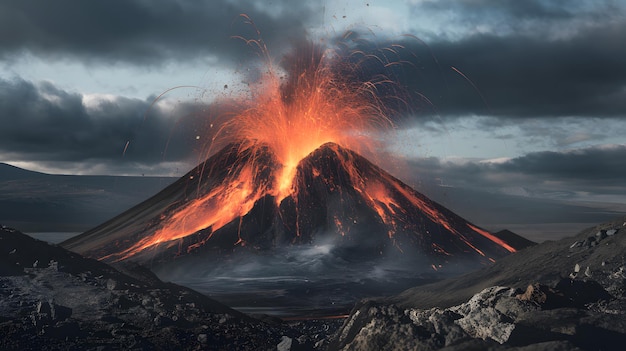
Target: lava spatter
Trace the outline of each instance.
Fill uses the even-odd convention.
[[[486,264],[515,250],[504,243],[493,239],[489,233],[467,222],[447,209],[417,192],[355,152],[333,143],[326,143],[301,160],[296,169],[291,194],[277,203],[273,175],[281,165],[266,147],[256,154],[247,151],[242,154],[236,145],[227,147],[165,190],[164,194],[177,194],[179,201],[171,203],[169,208],[159,213],[159,217],[140,216],[149,212],[141,209],[130,210],[133,223],[127,226],[115,221],[84,234],[82,239],[70,241],[70,247],[82,248],[84,253],[109,261],[130,259],[138,261],[171,259],[188,253],[198,254],[231,250],[236,245],[245,245],[261,250],[279,246],[309,244],[333,238],[339,247],[346,246],[351,257],[372,257],[395,251],[399,254],[414,255],[438,267],[457,260],[470,260]],[[251,176],[247,162],[230,164],[229,161],[240,160],[254,160],[257,173],[246,181],[233,181]],[[109,234],[113,227],[126,234],[117,241]],[[188,189],[190,175],[200,184],[191,184],[193,190],[180,195],[180,189]],[[183,233],[176,238],[167,240],[162,236],[166,231]],[[233,218],[229,223],[219,222],[219,216],[226,213]],[[88,248],[87,244],[100,240],[100,245]],[[218,166],[219,171],[205,169]],[[174,223],[172,228],[163,224]],[[138,227],[137,221],[144,223]]]
[[[419,254],[437,267],[455,258],[475,257],[478,261],[486,263],[515,250],[503,242],[427,198],[376,166],[357,153],[376,144],[369,136],[392,125],[376,89],[389,82],[383,79],[364,82],[356,78],[360,66],[318,46],[306,44],[285,60],[286,81],[270,64],[261,80],[243,97],[222,103],[233,110],[211,120],[216,126],[208,131],[214,153],[206,161],[161,193],[114,219],[65,243],[66,247],[107,261],[142,260],[181,255],[204,250],[227,250],[237,245],[263,249],[282,245],[309,244],[326,235],[338,235],[342,242],[361,254],[378,255],[392,250],[409,255]]]

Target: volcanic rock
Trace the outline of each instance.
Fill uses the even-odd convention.
[[[463,276],[410,289],[393,298],[363,301],[355,307],[331,344],[330,350],[392,350],[396,344],[401,349],[435,350],[496,349],[553,350],[621,350],[626,342],[626,282],[624,278],[626,255],[626,235],[615,235],[601,238],[602,245],[571,247],[571,238],[553,242],[547,242],[518,252],[502,259],[492,266]],[[625,217],[581,232],[575,239],[581,241],[600,230],[618,230]],[[594,276],[571,279],[566,276],[574,265],[592,267]],[[519,288],[525,283],[525,291]]]
[[[415,269],[432,271],[456,266],[456,270],[489,264],[515,250],[499,238],[475,226],[414,190],[359,155],[329,142],[316,150],[298,163],[290,195],[281,200],[276,198],[274,175],[281,167],[267,147],[241,151],[236,144],[226,147],[157,195],[96,228],[62,243],[63,247],[85,255],[107,261],[128,260],[156,265],[175,261],[188,254],[209,257],[238,250],[270,250],[283,246],[315,244],[330,240],[335,243],[337,253],[349,261],[388,256],[400,257],[414,263]],[[179,239],[156,244],[146,249],[137,248],[138,243],[154,234],[162,225],[185,207],[244,172],[249,162],[254,162],[257,171],[251,179],[252,194],[260,193],[258,199],[247,213],[220,227],[209,227],[186,233]]]
[[[303,327],[277,323],[270,325],[249,317],[190,289],[159,281],[144,269],[133,265],[123,270],[135,272],[132,278],[110,266],[34,239],[13,229],[0,226],[0,350],[93,350],[114,349],[145,350],[149,349],[170,350],[189,350],[193,349],[214,350],[275,350],[285,336],[293,339],[294,350],[298,347],[309,350],[320,349],[326,345],[325,339],[336,328],[337,320],[311,327],[311,334],[301,339]],[[35,261],[40,263],[33,267]]]

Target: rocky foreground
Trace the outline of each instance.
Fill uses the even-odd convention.
[[[325,349],[330,335],[339,327],[342,321],[312,321],[287,324],[268,317],[261,320],[249,317],[192,290],[173,284],[162,282],[149,271],[138,266],[127,265],[114,268],[98,261],[87,259],[58,247],[39,241],[12,229],[0,227],[0,350],[283,350],[308,350]]]
[[[363,301],[356,306],[346,320],[327,320],[287,323],[270,317],[254,318],[238,312],[190,289],[161,281],[149,271],[137,265],[110,266],[34,239],[12,229],[0,227],[0,350],[153,350],[511,350],[622,350],[626,344],[626,217],[584,231],[575,237],[533,246],[504,258],[488,268],[455,278],[413,288],[391,298]]]
[[[393,298],[365,301],[355,307],[330,346],[330,350],[531,350],[623,350],[626,346],[626,217],[582,232],[576,237],[546,243],[520,251],[500,260],[491,267],[456,278],[410,289]]]

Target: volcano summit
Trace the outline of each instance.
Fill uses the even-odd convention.
[[[264,147],[242,149],[239,144],[231,144],[153,197],[105,223],[61,244],[67,249],[109,262],[134,261],[150,266],[161,278],[192,286],[205,293],[229,296],[233,295],[233,278],[240,288],[251,281],[256,283],[243,289],[248,292],[285,294],[286,279],[296,291],[304,281],[309,287],[322,276],[338,292],[346,282],[362,286],[375,282],[390,285],[395,274],[412,279],[411,283],[437,272],[456,273],[487,264],[515,250],[504,242],[419,193],[356,153],[333,143],[326,143],[298,163],[287,197],[280,198],[275,174],[279,174],[282,168],[269,149]],[[220,288],[215,280],[231,282]],[[355,296],[344,296],[346,303]],[[397,289],[410,286],[408,281]],[[361,291],[359,297],[369,292]]]

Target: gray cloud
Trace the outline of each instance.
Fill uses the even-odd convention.
[[[623,175],[626,171],[626,145],[606,145],[561,152],[548,151],[532,153],[503,162],[487,163],[476,160],[460,164],[442,160],[434,157],[412,160],[408,166],[413,172],[413,178],[405,176],[418,190],[464,217],[491,230],[511,229],[534,240],[541,241],[569,236],[596,223],[612,220],[626,210],[624,203],[626,192]]]
[[[184,60],[195,59],[200,56],[213,55],[222,59],[235,58],[239,60],[250,56],[250,50],[241,42],[230,38],[236,34],[251,39],[258,39],[253,27],[245,24],[239,14],[246,13],[255,21],[268,45],[275,47],[288,44],[289,39],[303,37],[312,11],[317,11],[315,5],[283,1],[274,1],[271,6],[262,6],[250,0],[192,1],[172,1],[114,0],[103,2],[63,0],[51,2],[30,0],[18,1],[2,0],[0,4],[0,58],[10,58],[25,52],[45,57],[58,57],[103,62],[121,62],[135,64],[158,64],[168,59]],[[226,59],[225,64],[233,63]]]
[[[621,63],[626,61],[626,47],[620,43],[626,30],[626,21],[620,24],[592,30],[564,40],[549,41],[521,36],[474,35],[458,41],[436,42],[429,45],[437,60],[438,68],[434,61],[426,62],[427,72],[417,72],[405,78],[409,87],[429,97],[443,116],[456,116],[476,114],[503,117],[553,117],[558,116],[607,117],[624,116],[626,112],[626,93],[623,88],[626,83],[626,67]],[[421,57],[427,57],[423,49]],[[442,72],[438,75],[431,72]]]
[[[476,33],[493,33],[499,35],[507,36],[514,33],[545,38],[557,38],[571,35],[582,28],[617,19],[623,14],[623,7],[611,0],[585,0],[573,2],[564,2],[560,0],[528,0],[524,1],[506,0],[441,0],[420,2],[413,7],[412,14],[417,15],[427,14],[440,21],[445,21],[446,32],[437,34],[442,37],[457,38]]]
[[[478,189],[507,194],[544,198],[584,200],[584,196],[589,195],[588,201],[598,200],[589,194],[618,198],[626,195],[623,177],[626,172],[626,165],[623,161],[626,157],[626,145],[606,145],[559,152],[547,151],[530,153],[526,155],[499,162],[484,162],[474,161],[463,163],[444,162],[436,158],[428,158],[411,161],[411,167],[426,180],[438,179],[441,184],[469,189]]]
[[[392,76],[408,89],[402,97],[409,105],[391,106],[403,114],[429,115],[436,113],[446,117],[476,114],[503,117],[539,117],[574,116],[617,117],[626,114],[626,96],[623,88],[626,83],[626,46],[622,44],[626,30],[626,10],[611,1],[584,1],[566,5],[557,0],[505,1],[486,0],[472,1],[445,1],[418,2],[413,9],[416,15],[445,19],[461,30],[458,36],[436,35],[422,38],[428,45],[413,39],[388,40],[383,36],[364,41],[365,36],[353,35],[350,48],[372,53],[385,60],[405,63],[388,67],[377,65],[374,59],[363,63],[362,79],[375,79],[381,75]],[[166,1],[114,0],[106,3],[64,0],[52,2],[25,1],[0,1],[0,57],[9,60],[27,52],[39,57],[66,58],[89,61],[138,65],[163,63],[168,60],[192,60],[211,55],[226,65],[239,63],[257,57],[256,52],[231,36],[238,35],[253,39],[258,36],[239,14],[246,13],[254,20],[271,50],[276,55],[306,36],[307,28],[315,27],[323,17],[324,6],[280,0],[264,7],[251,0],[221,1]],[[382,50],[399,43],[407,47],[394,54]],[[357,54],[351,58],[356,61],[364,59]]]
[[[201,106],[182,103],[177,104],[174,118],[166,111],[157,106],[151,106],[152,100],[129,99],[121,97],[96,99],[91,103],[86,103],[83,95],[64,91],[47,82],[36,84],[19,79],[11,80],[0,80],[0,124],[2,128],[0,140],[0,153],[4,160],[55,162],[94,162],[144,165],[153,165],[163,162],[181,161],[193,157],[196,147],[194,143],[196,133],[200,133],[204,123]],[[123,151],[127,141],[131,142],[124,157]]]
[[[602,28],[597,28],[568,39],[551,41],[515,36],[503,38],[493,35],[478,35],[459,42],[436,43],[432,49],[439,57],[441,64],[448,69],[453,66],[465,74],[477,87],[486,100],[486,106],[478,94],[461,75],[448,75],[449,90],[449,111],[454,114],[478,113],[507,117],[599,116],[623,116],[626,112],[626,101],[623,88],[626,81],[626,67],[621,63],[626,61],[626,47],[619,44],[626,28],[626,22]]]
[[[622,44],[626,30],[626,15],[622,21],[610,21],[582,27],[568,37],[550,38],[542,35],[541,28],[537,28],[534,36],[513,32],[507,35],[499,33],[475,33],[456,39],[434,38],[425,43],[418,39],[382,40],[355,35],[348,47],[377,57],[362,55],[348,56],[360,66],[362,80],[375,80],[382,75],[397,81],[405,90],[399,94],[393,90],[390,95],[402,97],[393,107],[402,114],[430,122],[433,113],[445,118],[454,118],[473,115],[501,117],[503,122],[509,118],[597,117],[621,118],[626,116],[626,60],[626,46]],[[383,89],[382,94],[390,94]]]
[[[565,180],[576,182],[581,185],[608,186],[622,186],[626,172],[626,145],[615,145],[613,146],[585,148],[566,152],[558,152],[548,151],[533,153],[520,157],[515,158],[500,164],[490,165],[490,169],[494,167],[496,171],[523,173],[542,178],[546,181]]]

